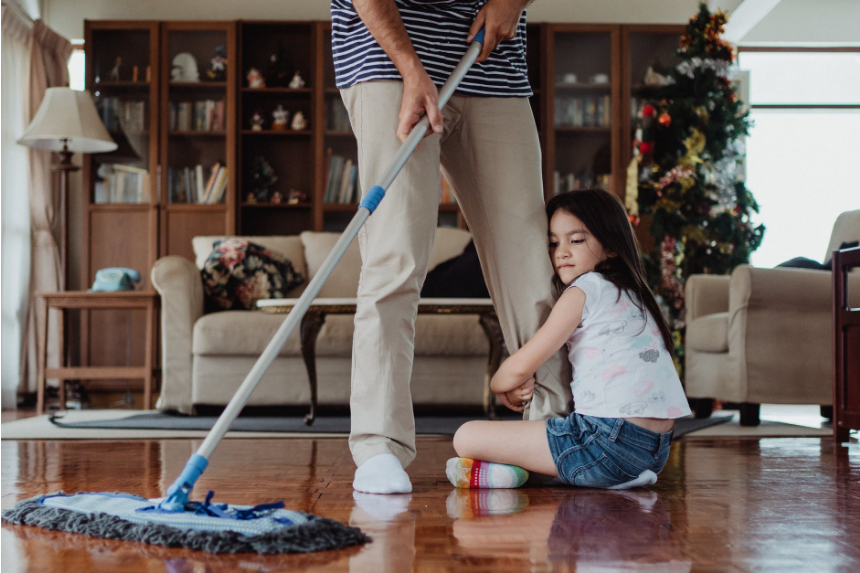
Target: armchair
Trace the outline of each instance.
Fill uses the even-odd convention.
[[[811,404],[832,405],[833,355],[832,277],[830,272],[787,268],[764,269],[741,264],[730,276],[694,275],[689,278],[685,286],[686,318],[685,388],[688,397],[694,400],[697,416],[704,417],[711,414],[706,403],[695,399],[717,399],[741,404],[741,425],[758,426],[760,403]],[[836,219],[826,258],[842,243],[860,239],[860,209],[843,213]],[[848,291],[860,295],[860,273],[848,277]]]

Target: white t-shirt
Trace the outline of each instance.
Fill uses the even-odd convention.
[[[627,293],[619,289],[598,272],[588,272],[578,278],[566,288],[578,287],[585,293],[586,299],[581,322],[567,342],[573,373],[572,390],[576,412],[585,415],[608,418],[623,418],[636,417],[672,419],[690,415],[691,411],[672,359],[665,346],[659,327],[645,307],[640,311]]]

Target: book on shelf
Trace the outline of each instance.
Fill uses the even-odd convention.
[[[328,109],[328,116],[327,121],[328,129],[335,131],[351,131],[351,126],[349,120],[348,113],[344,104],[340,97],[335,97],[330,99],[330,105]]]
[[[611,100],[609,95],[601,96],[569,97],[556,97],[554,122],[557,127],[609,127],[611,123]]]
[[[326,161],[328,167],[326,171],[323,203],[330,204],[347,204],[357,202],[357,198],[360,197],[360,187],[358,177],[358,167],[354,160],[332,153],[330,159],[328,149]]]
[[[225,127],[225,107],[224,100],[203,100],[194,102],[171,102],[169,113],[169,130],[182,132],[193,131],[223,131]]]
[[[168,169],[168,202],[173,203],[202,204],[216,204],[221,202],[225,194],[228,181],[228,170],[220,161],[209,168],[209,177],[204,179],[204,167],[200,164],[190,167]]]
[[[94,203],[148,203],[150,199],[150,179],[148,170],[124,164],[103,164],[98,168],[95,189]]]
[[[140,133],[145,131],[146,102],[141,100],[124,101],[116,97],[105,97],[100,99],[97,105],[100,118],[108,131],[122,131],[128,133]]]

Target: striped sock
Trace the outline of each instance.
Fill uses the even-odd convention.
[[[446,474],[453,486],[460,488],[516,488],[522,486],[527,480],[529,475],[527,471],[517,466],[486,462],[464,458],[452,458],[447,461]]]

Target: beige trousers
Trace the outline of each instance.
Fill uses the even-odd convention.
[[[531,338],[546,319],[553,303],[552,268],[547,252],[547,225],[543,198],[539,139],[530,105],[526,98],[466,97],[454,95],[444,109],[444,132],[424,139],[386,193],[380,205],[358,234],[363,265],[359,281],[352,360],[350,449],[357,465],[380,453],[393,453],[405,467],[415,458],[415,430],[410,388],[414,349],[414,328],[420,291],[426,276],[441,196],[440,162],[474,239],[484,275],[510,353],[515,351]],[[378,80],[357,84],[341,91],[358,144],[358,160],[361,188],[365,191],[377,182],[401,143],[396,136],[403,83]],[[537,372],[536,391],[525,418],[538,419],[569,413],[571,374],[566,352],[562,349]]]

